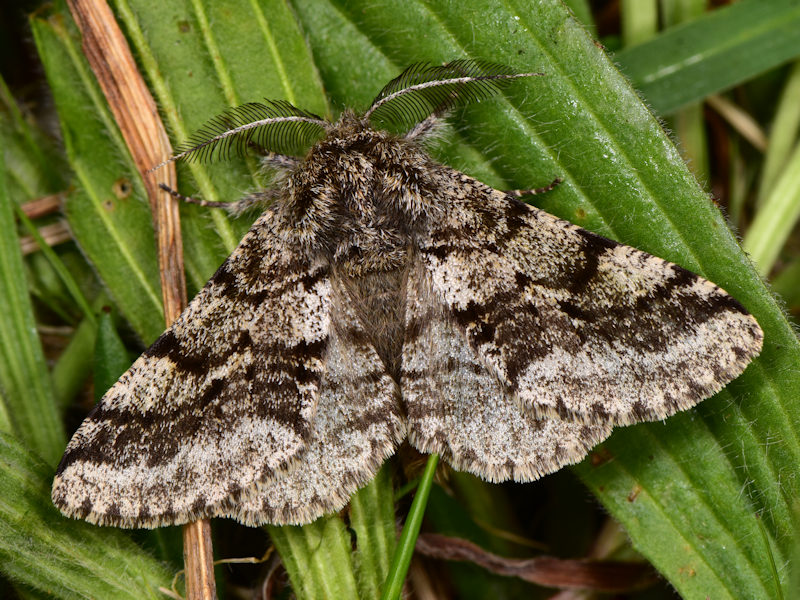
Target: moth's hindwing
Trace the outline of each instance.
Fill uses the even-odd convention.
[[[386,458],[391,455],[406,433],[405,420],[399,409],[399,390],[373,346],[367,340],[367,333],[355,313],[350,296],[342,292],[342,286],[332,277],[331,335],[325,359],[325,371],[320,384],[318,408],[303,459],[292,471],[258,486],[256,492],[233,506],[221,516],[231,516],[246,524],[303,524],[344,507],[356,490],[370,481]]]
[[[330,331],[330,283],[326,269],[303,258],[273,232],[275,216],[268,210],[257,220],[246,237],[174,324],[143,354],[102,399],[71,439],[54,479],[53,500],[64,513],[98,523],[129,527],[152,527],[183,522],[213,515],[219,507],[248,492],[249,487],[287,471],[303,452],[310,432]]]
[[[557,418],[537,419],[522,407],[519,402],[505,391],[499,381],[465,339],[463,332],[441,300],[432,292],[430,276],[420,262],[410,272],[408,284],[408,302],[406,308],[406,329],[401,386],[408,416],[409,442],[422,452],[438,452],[456,469],[470,472],[491,481],[531,481],[583,458],[593,446],[607,437],[612,429],[610,424],[593,425],[563,421]]]
[[[592,424],[624,424],[664,418],[704,400],[740,374],[761,348],[763,333],[754,318],[731,296],[714,284],[674,264],[594,234],[523,203],[446,167],[442,182],[444,215],[432,221],[417,243],[431,283],[433,296],[441,300],[465,339],[506,391],[517,398],[537,417],[555,417]]]

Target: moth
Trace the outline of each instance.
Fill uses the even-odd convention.
[[[156,527],[212,517],[230,517],[248,525],[304,523],[342,508],[404,439],[423,453],[439,452],[453,467],[493,481],[531,481],[581,459],[616,426],[663,419],[710,396],[740,374],[761,348],[763,334],[755,319],[721,288],[681,267],[572,225],[431,159],[423,147],[445,113],[457,105],[489,97],[525,74],[486,61],[458,60],[441,66],[415,64],[385,86],[365,114],[345,111],[334,124],[282,101],[247,104],[213,119],[173,158],[206,159],[253,147],[263,150],[265,164],[284,173],[281,185],[251,194],[241,204],[267,206],[240,244],[169,329],[145,351],[93,409],[70,441],[55,476],[52,499],[65,515],[122,527]],[[386,127],[400,124],[406,133],[388,133]]]

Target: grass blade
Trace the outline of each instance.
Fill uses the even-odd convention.
[[[798,143],[783,168],[782,172],[768,196],[763,203],[744,239],[743,245],[763,276],[769,273],[800,217],[800,143]]]
[[[431,454],[428,459],[423,473],[421,477],[408,515],[396,548],[381,599],[386,600],[396,600],[401,597],[406,576],[409,567],[431,489],[438,462],[438,454]]]
[[[0,238],[0,401],[3,405],[0,415],[0,430],[14,433],[54,465],[66,444],[65,434],[56,406],[48,371],[38,335],[27,285],[11,199],[8,195],[5,183],[6,172],[3,157],[0,153],[0,231],[5,232]],[[0,139],[0,147],[5,146]]]
[[[658,114],[668,114],[685,105],[734,86],[800,55],[800,6],[793,0],[744,0],[710,12],[686,24],[671,28],[650,41],[619,52],[614,58],[636,88]]]

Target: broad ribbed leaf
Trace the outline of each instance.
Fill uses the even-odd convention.
[[[319,598],[359,598],[358,587],[355,576],[353,561],[350,551],[352,542],[343,522],[337,516],[325,516],[304,527],[289,526],[279,527],[269,526],[265,527],[279,551],[285,567],[291,578],[294,593],[299,600],[313,600]]]
[[[369,484],[358,491],[351,499],[349,524],[354,533],[357,550],[353,558],[360,598],[366,599],[379,597],[389,571],[390,563],[396,544],[396,521],[394,511],[394,496],[392,483],[391,470],[387,463]]]

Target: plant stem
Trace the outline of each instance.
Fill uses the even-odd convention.
[[[428,460],[423,474],[419,481],[419,485],[393,557],[391,565],[382,596],[382,600],[395,600],[401,597],[406,574],[408,570],[416,542],[438,462],[438,454],[431,454]]]

